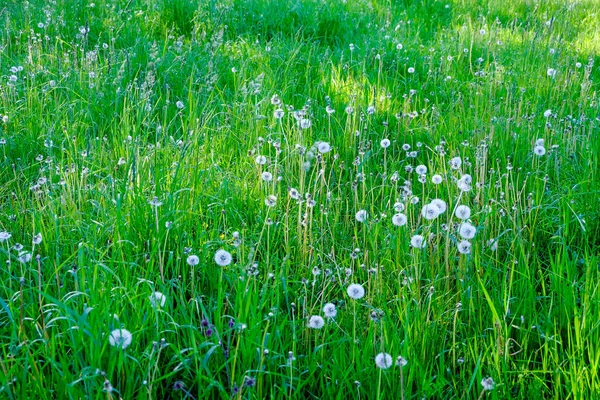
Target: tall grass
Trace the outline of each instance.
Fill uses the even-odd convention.
[[[358,1],[350,2],[235,0],[149,2],[140,0],[23,2],[10,0],[0,5],[0,347],[0,390],[3,398],[464,398],[594,398],[600,390],[599,301],[600,233],[599,40],[600,21],[594,1]]]

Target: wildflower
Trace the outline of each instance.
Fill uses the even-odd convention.
[[[458,249],[459,253],[464,254],[470,254],[471,250],[471,244],[469,241],[465,240],[462,241],[457,244]]]
[[[368,106],[367,110],[367,114],[371,115],[375,113],[375,107],[373,105],[369,105],[371,106]]]
[[[476,227],[471,224],[468,222],[464,222],[460,225],[459,230],[459,234],[462,238],[467,239],[472,239],[475,237],[476,231]]]
[[[334,112],[335,114],[335,109],[332,108],[332,107],[328,105],[326,108],[326,113],[329,115],[333,114]]]
[[[403,45],[400,43],[399,42],[396,46],[397,51],[398,50],[402,50],[403,49]]]
[[[552,68],[548,68],[547,71],[547,76],[552,78],[555,77],[556,73],[557,73],[556,69]]]
[[[427,167],[424,165],[419,165],[415,168],[415,172],[420,175],[426,174],[427,172]]]
[[[471,190],[472,177],[468,174],[465,174],[458,180],[457,185],[460,190],[464,192]]]
[[[188,265],[191,266],[195,266],[199,264],[199,257],[196,255],[189,255],[186,260]]]
[[[124,350],[132,343],[132,334],[128,330],[124,329],[114,329],[110,334],[109,339],[109,343],[111,346],[120,348]]]
[[[439,214],[439,208],[436,206],[432,204],[427,204],[423,206],[421,214],[423,218],[427,219],[428,220],[432,220],[436,218]]]
[[[214,259],[218,266],[228,266],[232,261],[232,256],[228,251],[221,249],[215,253]]]
[[[259,165],[263,165],[267,163],[267,159],[266,157],[262,155],[258,155],[255,159],[255,163]]]
[[[407,222],[407,217],[405,214],[401,213],[396,213],[398,214],[393,215],[392,220],[393,225],[398,226],[404,226]]]
[[[279,98],[277,94],[274,94],[271,98],[271,104],[275,105],[277,106],[281,104],[281,100]]]
[[[391,142],[389,139],[385,138],[381,140],[380,144],[382,148],[386,149],[390,146]]]
[[[400,202],[396,202],[394,205],[394,210],[399,213],[404,211],[405,208],[404,204]]]
[[[455,212],[455,216],[460,219],[463,220],[469,219],[471,214],[471,211],[469,207],[465,205],[459,205],[458,207],[457,205]]]
[[[289,195],[292,199],[299,200],[301,196],[297,189],[293,188],[290,188],[289,191]]]
[[[363,286],[359,284],[350,284],[347,289],[347,293],[349,297],[355,300],[360,299],[365,296],[365,290]]]
[[[461,165],[462,165],[462,161],[460,157],[453,157],[449,162],[451,169],[457,170],[460,169]]]
[[[425,248],[427,243],[425,239],[422,235],[417,235],[419,234],[412,236],[411,240],[410,241],[410,245],[414,248]]]
[[[331,149],[331,147],[329,143],[325,142],[319,142],[317,146],[317,150],[322,154],[328,153]]]
[[[32,241],[34,245],[37,245],[41,243],[42,241],[42,237],[41,233],[39,233],[34,236]]]
[[[321,316],[317,316],[315,315],[310,318],[308,323],[308,327],[314,329],[321,329],[324,325],[324,320]]]
[[[403,367],[407,365],[408,361],[400,355],[399,355],[396,360],[396,366]]]
[[[491,251],[496,251],[498,247],[498,239],[489,239],[487,243]]]
[[[262,181],[268,182],[272,181],[273,177],[272,173],[266,171],[261,174]]]
[[[335,304],[331,303],[326,303],[324,307],[323,308],[324,315],[329,318],[332,318],[336,316],[337,314],[337,310]]]
[[[439,215],[440,214],[444,213],[447,209],[447,207],[446,202],[440,199],[433,199],[430,204],[431,204],[437,207],[439,211]]]
[[[542,156],[546,154],[546,150],[544,146],[540,145],[538,145],[534,147],[533,152],[538,156]]]
[[[360,210],[356,212],[355,217],[358,222],[365,222],[367,219],[368,215],[366,210]]]
[[[157,198],[159,197],[154,196],[149,202],[150,205],[155,207],[159,207],[164,203]]]
[[[280,109],[282,108],[277,108],[279,109],[274,110],[273,115],[275,119],[281,119],[284,115],[284,110]]]
[[[3,231],[4,232],[0,232],[0,242],[3,242],[7,240],[12,236],[9,232]]]
[[[392,366],[392,358],[390,354],[386,353],[378,353],[375,358],[375,362],[376,366],[382,369],[387,369]]]
[[[490,391],[494,389],[495,388],[495,384],[494,380],[490,377],[482,379],[481,384],[483,386],[483,390],[488,391]]]
[[[17,258],[19,262],[23,263],[27,263],[31,261],[32,257],[31,253],[26,251],[22,251],[24,252],[20,252]]]
[[[549,109],[545,111],[544,114],[543,114],[545,118],[548,118],[552,116],[552,110]]]
[[[308,129],[312,126],[312,122],[309,119],[303,118],[299,121],[299,125],[301,129]]]
[[[164,307],[166,301],[166,297],[163,293],[159,292],[155,292],[149,296],[149,300],[153,308],[162,307]]]
[[[184,103],[181,101],[177,101],[176,103],[176,107],[181,110],[182,109],[184,108]]]
[[[407,70],[407,71],[409,74],[413,74],[415,72],[415,68],[413,67],[409,67]]]
[[[275,206],[277,201],[277,197],[273,195],[269,195],[265,200],[265,204],[269,207],[271,207]]]

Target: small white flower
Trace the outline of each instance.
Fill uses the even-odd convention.
[[[17,258],[19,262],[23,263],[27,263],[31,261],[32,257],[31,253],[26,251],[22,251],[24,252],[20,252]]]
[[[347,293],[349,297],[355,300],[360,299],[365,296],[365,290],[363,286],[359,284],[350,284],[347,289]]]
[[[430,204],[425,204],[422,209],[421,216],[427,220],[432,220],[436,218],[439,214],[439,209],[436,205]]]
[[[37,245],[41,243],[42,241],[42,237],[41,233],[39,233],[34,236],[32,241],[34,245]]]
[[[259,165],[263,165],[267,163],[267,159],[266,157],[262,155],[258,155],[255,159],[255,163]]]
[[[368,215],[366,210],[360,210],[356,212],[355,217],[358,222],[365,222],[367,219]]]
[[[191,266],[195,266],[199,264],[199,257],[196,255],[191,255],[187,257],[187,264]]]
[[[232,263],[232,256],[228,251],[221,249],[215,253],[214,259],[218,266],[226,266]]]
[[[184,103],[181,101],[177,101],[176,103],[176,107],[179,109],[183,109],[184,107]]]
[[[445,201],[440,199],[433,199],[431,202],[431,204],[437,207],[439,211],[439,215],[440,214],[444,213],[447,209],[447,206]]]
[[[391,355],[387,353],[380,353],[376,355],[375,359],[375,363],[377,367],[383,369],[387,369],[392,366],[393,361]]]
[[[381,140],[380,145],[382,148],[386,149],[390,146],[391,142],[389,139],[385,138]]]
[[[462,220],[466,220],[470,218],[471,212],[470,208],[468,206],[464,205],[460,205],[456,207],[455,214],[456,217]]]
[[[548,118],[552,116],[552,110],[549,109],[545,111],[544,114],[543,114],[545,118]]]
[[[408,363],[408,361],[400,355],[399,355],[396,360],[396,366],[403,367],[407,365]]]
[[[317,146],[317,150],[322,154],[329,153],[327,152],[331,151],[331,147],[329,143],[325,142],[319,142]]]
[[[273,115],[275,119],[281,119],[284,115],[284,110],[280,109],[282,108],[277,108],[279,109],[274,110]]]
[[[416,248],[421,249],[426,247],[427,243],[425,239],[422,235],[413,235],[410,241],[410,245],[414,248]]]
[[[337,310],[335,304],[331,303],[326,303],[323,308],[324,315],[329,318],[332,318],[336,316],[337,314]]]
[[[109,344],[114,347],[117,347],[122,349],[126,349],[132,342],[132,333],[125,329],[115,329],[110,333],[109,340]]]
[[[441,175],[437,174],[436,174],[432,176],[431,180],[433,184],[438,185],[442,183],[443,179]]]
[[[464,254],[470,254],[471,250],[471,246],[472,246],[470,242],[466,240],[460,241],[457,245],[459,253]]]
[[[550,77],[555,77],[556,73],[557,73],[556,69],[552,68],[548,68],[547,71],[547,76]]]
[[[308,323],[308,327],[314,329],[321,329],[324,325],[324,320],[321,316],[317,316],[315,315],[316,316],[311,316]]]
[[[475,237],[476,231],[476,227],[471,224],[468,222],[464,222],[460,225],[459,230],[459,234],[462,238],[467,239],[472,239]]]
[[[277,197],[273,195],[269,195],[265,200],[265,205],[267,205],[269,207],[273,207],[276,205],[277,201]]]
[[[312,126],[312,122],[309,119],[303,118],[299,121],[299,125],[301,129],[308,129]]]
[[[482,379],[481,384],[482,385],[484,390],[486,391],[490,391],[494,389],[495,388],[495,384],[494,380],[490,377]]]
[[[166,301],[166,297],[163,293],[159,292],[155,292],[149,296],[149,300],[153,308],[161,307],[161,308],[165,306]]]
[[[451,169],[456,170],[460,169],[461,165],[462,165],[462,161],[460,157],[453,157],[449,162]]]
[[[273,176],[270,172],[266,171],[261,174],[261,179],[266,182],[268,182],[272,181],[273,177]]]
[[[538,156],[542,156],[546,154],[546,150],[544,146],[540,145],[538,145],[534,147],[533,152]]]
[[[409,74],[413,74],[415,72],[415,68],[413,67],[409,67],[407,70],[407,71]]]
[[[399,213],[403,212],[405,208],[404,204],[400,202],[396,202],[394,205],[394,210]]]
[[[427,172],[427,167],[424,165],[419,165],[415,168],[415,172],[420,175],[426,174]]]
[[[398,226],[404,226],[407,222],[407,217],[405,214],[401,213],[398,213],[393,215],[392,220],[393,225]]]
[[[2,232],[0,232],[0,242],[3,242],[11,238],[12,235],[8,232],[4,231]]]

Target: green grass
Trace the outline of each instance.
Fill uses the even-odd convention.
[[[0,398],[120,398],[233,399],[292,398],[591,399],[600,393],[600,139],[599,98],[600,10],[595,1],[402,1],[232,0],[151,2],[146,0],[25,2],[9,0],[0,5],[0,341]],[[471,208],[470,222],[476,229],[468,255],[458,252],[460,219],[453,213],[460,204]],[[448,209],[429,221],[420,212],[432,199],[444,199]],[[404,367],[377,368],[375,358],[381,352],[408,360]],[[133,337],[126,349],[111,345],[111,332],[125,328]],[[213,257],[221,248],[233,255],[231,264],[219,267]],[[366,296],[353,300],[346,291],[353,282],[364,286]],[[325,318],[321,330],[308,326],[311,315]],[[395,226],[391,217],[401,211],[407,218],[405,226]],[[155,290],[165,295],[164,306],[149,301]],[[426,248],[413,248],[410,238],[424,236]],[[336,317],[325,317],[325,303],[336,304]],[[491,376],[494,389],[485,391],[482,380]],[[367,211],[364,223],[355,218],[359,209]],[[463,162],[457,169],[450,164],[456,156]],[[473,182],[460,189],[467,173]],[[415,171],[425,165],[424,179]]]

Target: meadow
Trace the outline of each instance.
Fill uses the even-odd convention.
[[[594,0],[421,0],[205,0],[1,0],[0,11],[0,399],[78,399],[600,399],[600,5]]]

